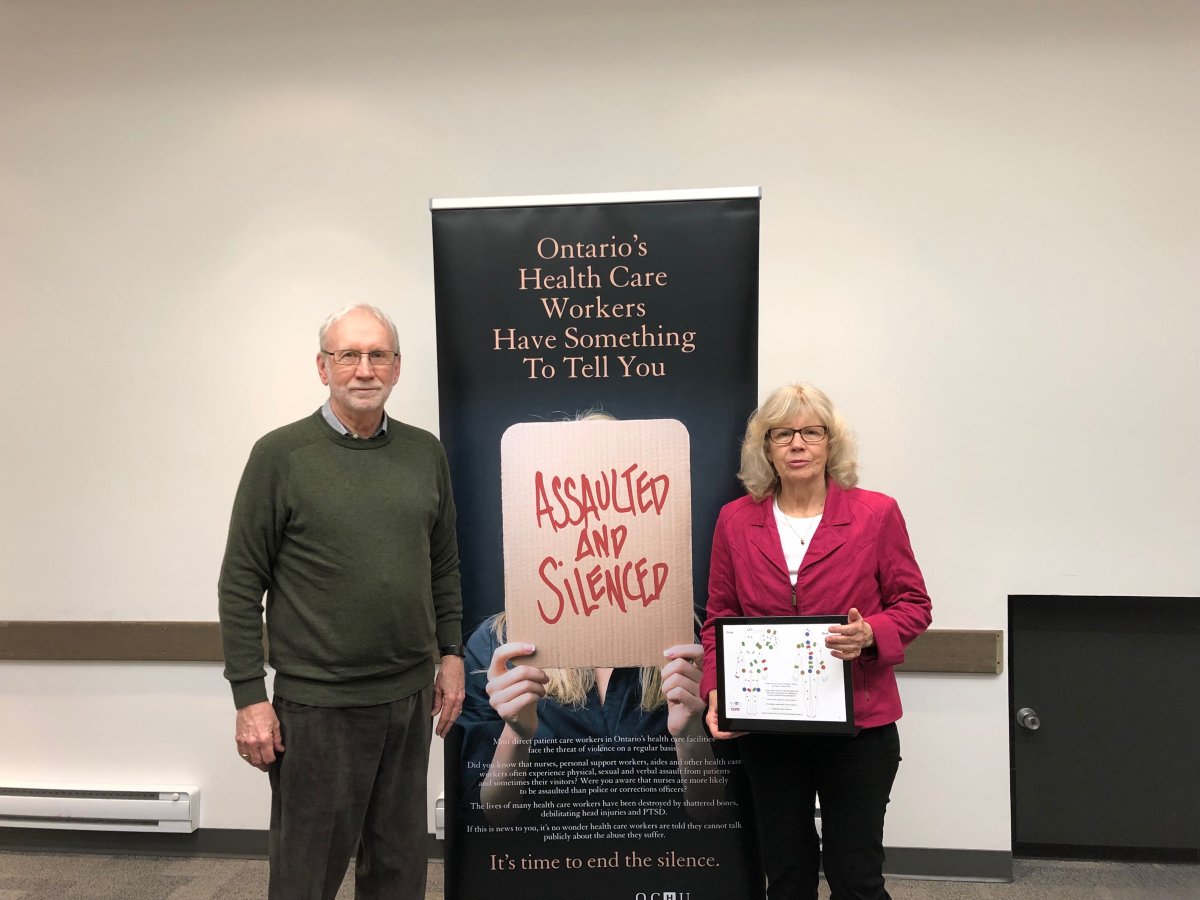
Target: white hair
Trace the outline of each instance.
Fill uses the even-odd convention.
[[[325,345],[325,339],[328,331],[332,326],[352,312],[361,311],[367,312],[388,328],[391,334],[393,343],[393,349],[399,354],[399,343],[397,327],[389,316],[379,308],[367,304],[357,303],[346,306],[330,315],[319,328],[318,336],[319,340],[319,349],[323,351],[327,349]]]

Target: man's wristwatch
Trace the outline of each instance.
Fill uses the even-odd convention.
[[[461,657],[465,656],[464,650],[462,646],[458,644],[451,644],[447,645],[439,646],[439,656],[454,656]]]

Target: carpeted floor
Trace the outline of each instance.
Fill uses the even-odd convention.
[[[264,860],[201,858],[128,857],[0,851],[0,900],[262,900],[266,897],[267,866]],[[1031,860],[1016,860],[1014,882],[1010,884],[890,879],[888,886],[894,900],[1197,900],[1200,896],[1200,866]],[[444,900],[442,862],[431,860],[426,900]],[[349,874],[337,896],[339,900],[353,900],[353,878]]]
[[[0,900],[264,900],[267,893],[268,868],[266,860],[248,859],[111,856],[12,852],[0,851]],[[443,900],[443,869],[440,861],[431,861],[425,900]],[[353,874],[349,872],[337,896],[339,900],[354,900]]]

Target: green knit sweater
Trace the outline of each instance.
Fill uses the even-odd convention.
[[[276,672],[275,694],[300,704],[341,707],[372,705],[407,697],[432,683],[438,646],[461,643],[461,599],[454,508],[446,456],[440,443],[433,435],[390,418],[385,435],[368,441],[337,434],[319,412],[268,434],[255,443],[237,491],[218,588],[225,670],[237,708],[267,699],[262,644],[263,603],[265,594],[270,663]]]

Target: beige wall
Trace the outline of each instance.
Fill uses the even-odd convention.
[[[7,363],[0,404],[8,424],[0,448],[0,618],[209,619],[231,496],[250,444],[261,432],[313,410],[322,398],[312,361],[318,320],[350,299],[382,304],[401,322],[406,358],[391,412],[426,429],[438,426],[428,198],[761,184],[763,190],[761,387],[803,377],[828,389],[860,432],[866,485],[899,497],[930,584],[939,628],[1004,628],[1008,593],[1200,594],[1194,551],[1199,505],[1198,304],[1200,9],[1194,2],[791,2],[539,3],[47,2],[0,0],[0,288]],[[0,673],[0,774],[25,780],[195,782],[204,788],[204,827],[266,827],[266,784],[232,754],[232,708],[216,667],[9,664]],[[1009,842],[1006,680],[992,676],[905,676],[904,763],[889,820],[889,845],[1007,850]]]

